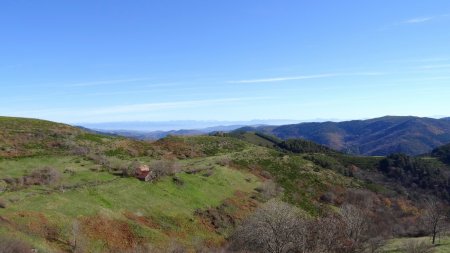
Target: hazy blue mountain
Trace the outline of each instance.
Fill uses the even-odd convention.
[[[163,138],[169,135],[191,136],[198,135],[207,134],[212,132],[221,131],[225,132],[232,131],[239,128],[244,127],[243,125],[232,125],[230,126],[216,126],[207,128],[197,129],[187,129],[164,131],[144,131],[122,130],[102,130],[96,131],[108,134],[117,135],[131,138],[143,140],[155,140]]]
[[[303,123],[279,126],[264,126],[253,128],[253,130],[274,135],[282,139],[297,138],[301,138],[319,143],[325,145],[334,149],[354,154],[367,155],[385,155],[398,152],[414,155],[427,153],[435,148],[450,142],[450,120],[446,119],[438,119],[407,116],[388,116],[384,117],[366,120],[358,120],[338,122]]]
[[[219,126],[220,130],[224,127],[229,126],[244,126],[267,125],[280,125],[291,124],[301,122],[297,120],[271,119],[267,120],[236,121],[204,121],[188,120],[166,121],[146,121],[124,122],[114,122],[92,123],[79,123],[78,125],[87,128],[97,130],[111,130],[115,131],[119,130],[149,132],[154,131],[167,131],[189,129],[196,129],[213,128]],[[210,131],[215,131],[214,129]]]

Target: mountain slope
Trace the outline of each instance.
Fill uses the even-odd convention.
[[[252,145],[235,139],[204,136],[193,138],[170,137],[155,143],[143,142],[92,133],[67,125],[33,119],[1,118],[0,127],[0,147],[5,147],[4,152],[0,153],[0,239],[13,237],[31,246],[41,252],[161,252],[172,247],[193,251],[197,247],[220,247],[236,222],[250,213],[260,202],[252,198],[258,193],[253,190],[261,184],[261,179],[248,171],[232,169],[225,164],[219,163],[223,155],[254,149]],[[161,168],[160,176],[151,183],[138,180],[129,174],[141,163]],[[226,204],[226,209],[211,217],[207,216],[208,210]],[[218,225],[217,232],[210,219],[226,217],[226,221]]]
[[[30,245],[41,252],[166,252],[170,249],[174,252],[212,252],[226,246],[237,226],[269,199],[276,198],[299,208],[311,222],[331,214],[338,215],[338,209],[345,204],[351,204],[369,213],[378,234],[382,231],[388,236],[416,235],[416,221],[420,212],[415,201],[424,197],[429,191],[421,185],[410,185],[408,180],[400,186],[389,178],[390,173],[380,173],[378,166],[382,157],[356,157],[345,155],[309,141],[299,140],[282,140],[259,133],[217,133],[213,136],[171,136],[154,142],[136,141],[121,137],[100,135],[62,124],[28,119],[2,118],[0,146],[13,147],[18,153],[0,153],[0,252],[2,239],[13,237]],[[144,165],[153,170],[155,177],[150,183],[138,180],[132,172]],[[394,171],[403,168],[387,167]],[[427,185],[434,185],[434,181],[427,181]],[[396,227],[395,235],[390,229]]]
[[[125,156],[131,156],[137,154],[143,154],[153,148],[147,143],[120,137],[100,134],[64,124],[56,123],[42,120],[21,118],[0,117],[0,157],[9,158],[53,154],[69,155],[72,154],[80,154],[85,155],[89,153],[120,153]]]
[[[450,142],[450,121],[439,119],[412,117],[387,116],[385,117],[367,120],[360,120],[341,122],[305,123],[275,127],[264,127],[254,128],[253,131],[259,131],[271,134],[283,139],[296,138],[301,138],[322,144],[334,149],[354,154],[363,155],[385,155],[398,152],[414,155],[430,152],[432,149]]]
[[[197,129],[187,129],[164,131],[144,131],[122,130],[100,130],[95,132],[115,135],[141,140],[157,140],[165,137],[170,135],[187,136],[202,135],[217,131],[231,131],[243,127],[243,125],[232,125],[230,126],[219,126]]]
[[[226,136],[197,136],[193,137],[171,136],[155,142],[134,141],[121,137],[101,135],[63,124],[31,119],[3,118],[0,125],[0,147],[8,147],[0,156],[0,239],[11,237],[21,240],[42,252],[164,252],[173,247],[192,252],[199,248],[207,250],[222,247],[237,224],[268,198],[278,196],[314,215],[328,209],[327,205],[317,201],[325,191],[334,186],[345,187],[359,184],[331,170],[326,170],[297,155],[286,155],[278,151]],[[129,175],[137,164],[145,164],[152,168],[162,167],[161,175],[152,182],[143,182]],[[285,190],[282,192],[273,187],[274,181],[281,184]]]

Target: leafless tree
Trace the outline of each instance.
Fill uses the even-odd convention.
[[[313,232],[309,236],[308,244],[309,243],[308,248],[313,252],[346,252],[348,248],[353,246],[351,243],[349,246],[345,231],[345,227],[346,225],[340,216],[336,214],[330,214],[330,215],[317,219],[310,223],[310,227],[309,231]]]
[[[153,161],[150,165],[150,168],[153,172],[156,178],[160,178],[160,177],[168,175],[170,176],[175,174],[181,170],[181,168],[180,164],[175,161],[171,160],[155,160],[157,161]]]
[[[432,244],[435,244],[436,238],[439,234],[443,232],[447,218],[447,211],[444,205],[434,198],[429,198],[426,202],[426,206],[425,211],[423,217],[424,224],[427,230],[432,237]]]
[[[238,228],[232,237],[232,241],[231,250],[246,250],[260,252],[282,253],[287,252],[302,252],[306,242],[306,227],[298,209],[286,203],[276,200],[271,200],[261,207]]]
[[[265,200],[268,200],[275,197],[283,191],[283,189],[272,180],[266,180],[262,185],[255,188],[256,191],[260,193],[261,197]]]
[[[360,247],[365,241],[366,237],[366,233],[368,230],[369,221],[367,216],[362,209],[350,204],[345,204],[340,208],[340,212],[342,219],[345,224],[345,231],[347,238],[351,239],[354,243],[356,247]]]

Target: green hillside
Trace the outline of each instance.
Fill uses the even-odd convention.
[[[382,169],[380,157],[356,157],[345,155],[309,141],[297,140],[281,141],[271,136],[253,133],[216,134],[212,136],[177,137],[173,136],[154,142],[137,141],[119,137],[101,135],[66,125],[37,120],[13,118],[1,118],[0,131],[0,239],[7,242],[16,240],[42,252],[191,252],[224,249],[233,243],[233,235],[237,228],[271,199],[278,199],[298,208],[310,222],[318,222],[339,213],[339,208],[350,204],[369,214],[372,230],[388,238],[421,234],[417,227],[421,206],[410,194],[427,195],[427,190],[417,190],[407,182],[401,185],[402,191]],[[156,172],[154,180],[148,182],[140,181],[133,176],[134,170],[141,165],[148,165]],[[430,184],[437,182],[435,177],[430,177]],[[396,231],[389,229],[395,224]]]

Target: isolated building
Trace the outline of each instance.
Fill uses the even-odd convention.
[[[140,166],[136,168],[135,173],[137,179],[144,181],[149,181],[153,179],[153,173],[147,165],[140,165]]]

